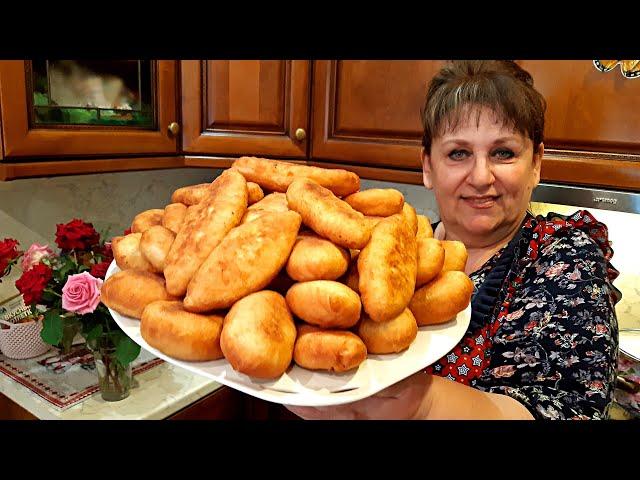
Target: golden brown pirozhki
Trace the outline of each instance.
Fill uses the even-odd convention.
[[[330,241],[313,234],[299,234],[286,265],[287,274],[292,278],[301,282],[316,280],[335,280],[344,274],[349,266],[350,256],[347,250],[334,244]]]
[[[291,363],[296,335],[296,327],[283,297],[276,292],[265,290],[248,295],[235,303],[225,317],[220,344],[225,357],[236,371],[257,378],[277,378],[286,371]]]
[[[459,271],[464,272],[468,257],[468,253],[465,246],[462,242],[458,241],[443,240],[441,243],[445,253],[444,263],[442,269],[444,271]]]
[[[409,307],[414,315],[419,326],[432,325],[447,322],[469,305],[473,289],[473,283],[465,273],[458,271],[443,271],[433,280],[417,290],[411,300]]]
[[[153,266],[141,252],[140,244],[143,233],[131,233],[125,236],[117,236],[112,239],[111,245],[115,261],[120,270],[142,270],[152,272],[156,271]]]
[[[386,217],[401,212],[404,204],[404,197],[402,193],[395,189],[369,189],[353,193],[343,199],[356,210],[367,216],[373,216]]]
[[[373,321],[386,321],[398,316],[407,306],[414,292],[417,272],[417,246],[415,234],[407,222],[399,215],[394,215],[379,222],[373,230],[370,241],[360,253],[358,259],[359,289],[364,309]]]
[[[110,276],[103,284],[101,290],[101,300],[103,304],[123,315],[135,318],[141,318],[144,308],[152,302],[160,300],[178,300],[166,291],[164,279],[159,275],[144,271],[136,270],[125,270]]]
[[[372,320],[365,315],[358,325],[357,331],[358,335],[366,345],[368,353],[375,354],[381,354],[398,353],[408,348],[417,336],[418,328],[416,320],[414,316],[407,307],[400,315],[390,320],[383,322],[376,322]]]
[[[364,248],[371,235],[370,228],[361,213],[354,210],[349,204],[338,198],[330,191],[312,180],[305,178],[297,178],[291,184],[287,192],[287,200],[290,209],[298,212],[302,217],[303,223],[321,236],[330,240],[337,245],[348,248],[359,249]]]
[[[147,305],[142,314],[140,326],[141,335],[149,345],[157,349],[170,357],[185,361],[208,361],[224,358],[220,345],[220,340],[223,324],[224,316],[216,313],[204,315],[185,311],[181,301],[156,301]]]
[[[188,208],[187,205],[180,203],[172,203],[165,207],[163,216],[162,225],[170,230],[177,235],[183,223],[187,213]]]
[[[284,212],[289,211],[286,194],[277,192],[275,192],[266,196],[259,201],[249,206],[241,221],[242,224],[252,221],[261,216],[266,212]]]
[[[238,225],[247,207],[247,190],[246,181],[243,176],[234,170],[226,170],[213,182],[211,195],[199,204],[190,207],[182,227],[177,235],[167,256],[164,272],[167,284],[167,289],[172,295],[183,296],[191,279],[212,251],[232,228]]]
[[[286,192],[292,181],[296,178],[302,177],[311,179],[328,189],[338,196],[345,196],[358,191],[360,187],[360,179],[355,173],[340,169],[328,169],[254,157],[242,157],[233,162],[232,168],[236,169],[242,173],[248,181],[255,182],[263,188],[275,192]]]
[[[243,297],[266,287],[276,276],[284,266],[296,240],[301,221],[300,216],[295,212],[290,211],[282,213],[270,212],[255,220],[233,229],[211,253],[191,280],[184,300],[185,310],[196,312],[202,312],[214,309],[227,308]]]
[[[142,212],[135,216],[131,226],[131,233],[142,233],[152,226],[157,225],[161,225],[164,213],[164,209],[151,209]]]
[[[437,276],[442,270],[445,257],[445,252],[439,240],[432,238],[417,236],[417,250],[418,266],[416,280],[416,287],[419,287],[427,283]]]
[[[170,230],[160,225],[157,225],[150,228],[143,233],[140,240],[140,251],[142,255],[153,267],[155,273],[162,273],[164,269],[167,255],[175,239],[175,234]]]
[[[290,288],[286,295],[287,304],[292,312],[298,317],[308,323],[324,328],[349,328],[355,325],[359,320],[361,311],[361,303],[358,294],[342,283],[326,280],[317,280],[306,282],[296,283]]]
[[[401,215],[403,215],[410,226],[415,235],[417,235],[418,229],[418,220],[416,212],[414,207],[407,202],[405,202],[402,211]]]
[[[298,366],[312,370],[324,370],[338,372],[345,372],[358,367],[367,358],[367,350],[365,344],[358,336],[351,332],[342,330],[326,330],[310,325],[300,324],[298,328],[298,332],[293,355],[295,362]]]
[[[417,237],[433,238],[433,230],[429,218],[423,215],[417,215],[418,229],[417,233]]]

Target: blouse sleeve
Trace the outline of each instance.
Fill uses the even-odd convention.
[[[608,405],[612,401],[616,375],[618,326],[614,306],[614,289],[607,274],[608,262],[599,246],[585,233],[578,229],[573,229],[541,248],[538,258],[526,267],[509,308],[509,313],[505,315],[495,336],[488,373],[492,385],[487,391],[509,395],[525,405],[536,418],[551,419],[601,419],[606,417]]]

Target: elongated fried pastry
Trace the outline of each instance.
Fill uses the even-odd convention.
[[[468,257],[468,253],[464,244],[460,241],[444,240],[441,243],[445,253],[444,263],[442,269],[444,271],[452,271],[454,270],[464,272]]]
[[[414,315],[419,326],[438,324],[451,320],[455,315],[463,310],[469,305],[473,289],[473,283],[464,272],[456,271],[443,271],[433,280],[417,290],[413,296],[409,305],[410,310]]]
[[[152,272],[157,271],[153,266],[141,252],[140,244],[143,233],[132,233],[125,236],[114,237],[111,243],[112,249],[116,263],[121,270],[128,270],[132,269]]]
[[[140,319],[145,308],[148,304],[160,300],[179,300],[166,291],[164,279],[159,275],[139,270],[124,270],[113,275],[103,282],[100,294],[102,303],[121,314],[135,318]]]
[[[293,248],[286,265],[287,274],[292,278],[301,282],[316,280],[335,280],[344,274],[349,266],[350,258],[349,253],[345,249],[334,244],[328,240],[321,238],[314,234],[300,234]]]
[[[417,215],[418,229],[417,233],[417,237],[433,238],[433,230],[429,218],[423,215]]]
[[[297,365],[312,370],[324,370],[338,372],[345,372],[358,367],[367,358],[367,350],[365,344],[358,336],[351,332],[342,330],[326,330],[310,325],[300,324],[298,328],[298,333],[293,354],[294,360]]]
[[[157,225],[161,225],[164,213],[164,209],[151,209],[142,212],[135,216],[131,226],[131,233],[142,233],[146,230],[152,226]]]
[[[369,189],[353,193],[343,199],[356,210],[367,216],[373,216],[386,217],[401,212],[404,204],[404,197],[402,193],[395,189]]]
[[[286,192],[293,179],[300,177],[308,178],[330,190],[337,196],[345,196],[358,191],[360,187],[360,179],[355,173],[340,169],[327,169],[281,161],[245,156],[234,161],[232,168],[236,169],[242,173],[248,181],[255,182],[263,188],[276,192]]]
[[[358,294],[342,283],[326,280],[318,280],[294,284],[286,294],[287,305],[294,314],[306,322],[324,328],[349,328],[355,325],[359,320],[361,311],[361,303]]]
[[[170,230],[160,225],[156,225],[145,231],[142,235],[140,241],[140,251],[143,257],[152,265],[155,272],[162,273],[164,269],[167,255],[175,239],[175,234]]]
[[[181,301],[156,301],[147,305],[142,314],[140,326],[141,335],[149,345],[174,358],[186,361],[208,361],[224,358],[220,345],[220,338],[223,326],[224,316],[216,313],[204,315],[185,311]]]
[[[417,236],[417,250],[418,266],[416,280],[416,287],[419,287],[427,283],[437,276],[442,270],[445,257],[445,252],[440,241],[436,239]]]
[[[366,345],[368,353],[377,354],[382,354],[397,353],[408,348],[417,336],[418,330],[416,319],[410,310],[407,308],[398,316],[384,322],[376,322],[372,320],[365,315],[358,325],[357,333]]]
[[[305,224],[321,236],[330,240],[337,245],[348,248],[359,249],[363,248],[369,240],[371,233],[370,228],[361,213],[354,210],[349,204],[338,198],[330,191],[312,180],[305,178],[297,178],[291,184],[287,192],[287,199],[289,208],[300,213]]]
[[[242,175],[234,170],[226,170],[212,183],[212,194],[199,204],[189,208],[183,225],[176,237],[167,256],[164,272],[167,284],[167,289],[172,295],[183,296],[193,276],[208,256],[232,228],[238,225],[247,207],[247,190],[246,181]]]
[[[296,328],[283,296],[273,291],[264,290],[249,295],[235,303],[225,317],[220,343],[225,357],[236,371],[257,378],[277,378],[285,372],[291,363],[296,335]]]
[[[229,307],[235,302],[247,295],[265,288],[276,276],[284,266],[294,245],[301,222],[300,216],[295,212],[269,212],[260,218],[233,229],[212,252],[199,269],[189,284],[184,304],[187,311],[200,312]]]
[[[417,235],[418,229],[418,221],[416,212],[414,207],[407,202],[405,202],[401,213],[409,224],[411,228],[415,235]]]
[[[162,225],[170,230],[177,235],[183,223],[187,213],[188,209],[187,205],[180,203],[172,203],[165,207],[162,221]]]
[[[386,218],[378,223],[373,230],[370,241],[360,253],[358,259],[359,289],[364,309],[373,321],[389,320],[399,315],[407,306],[414,292],[417,272],[417,246],[415,234],[407,222],[399,214]]]

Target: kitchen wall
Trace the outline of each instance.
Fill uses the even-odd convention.
[[[8,237],[17,239],[25,250],[32,242],[47,243],[55,248],[56,223],[65,223],[77,217],[92,224],[100,233],[109,230],[108,238],[120,234],[129,227],[134,216],[141,211],[153,208],[162,208],[170,202],[171,193],[179,187],[212,181],[222,170],[191,168],[69,176],[16,180],[0,183],[0,240]],[[438,216],[433,195],[422,186],[363,180],[361,188],[398,188],[419,213],[427,214],[433,221]],[[21,273],[16,269],[0,285],[0,302],[16,293],[14,283]]]

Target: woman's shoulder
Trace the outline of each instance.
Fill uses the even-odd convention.
[[[564,277],[566,281],[572,282],[583,277],[596,278],[612,286],[612,282],[619,276],[619,271],[610,263],[613,253],[608,237],[607,227],[586,210],[580,210],[571,215],[560,215],[552,212],[544,216],[531,217],[524,227],[528,244],[522,257],[522,263],[535,278],[533,282],[538,283]],[[620,299],[620,292],[614,286],[612,292],[615,298]]]
[[[529,216],[523,227],[529,244],[525,254],[533,261],[551,257],[566,256],[592,256],[599,257],[606,261],[612,260],[613,252],[608,237],[608,231],[606,225],[598,220],[589,212],[585,210],[579,210],[571,215],[563,215],[551,212],[546,215]]]

